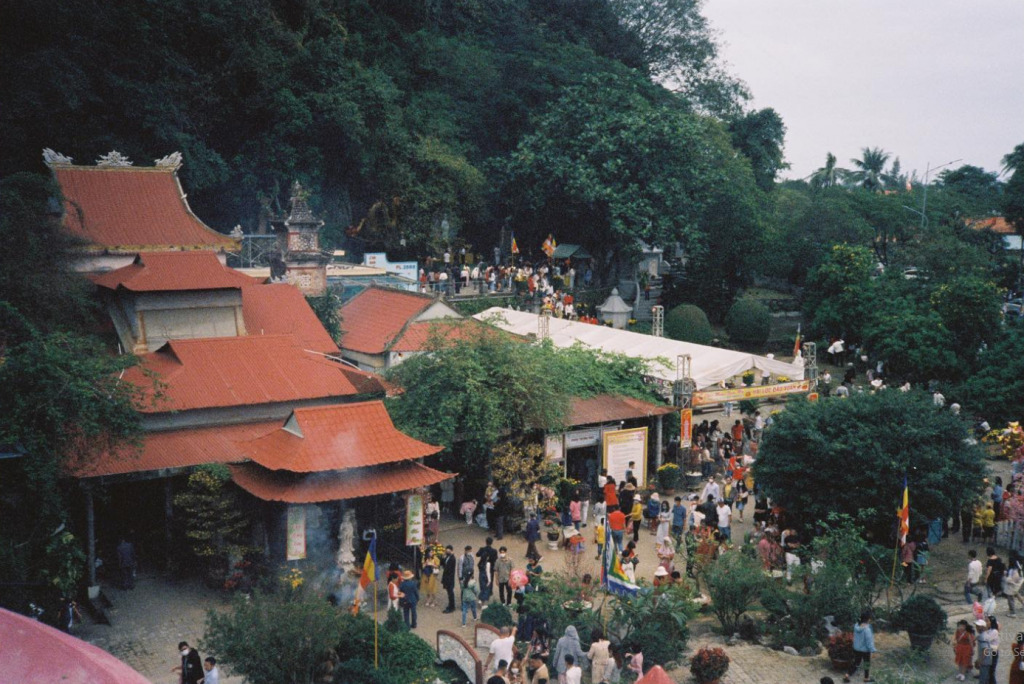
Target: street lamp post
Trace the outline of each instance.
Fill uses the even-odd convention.
[[[926,207],[928,187],[928,178],[931,170],[936,170],[963,160],[961,159],[957,159],[933,168],[932,168],[929,161],[926,167],[926,172],[924,178],[924,191],[922,205],[922,209],[920,213],[921,217],[921,228],[922,232],[927,226]]]

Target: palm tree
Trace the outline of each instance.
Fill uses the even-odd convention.
[[[884,180],[883,175],[886,164],[891,155],[880,148],[863,148],[861,159],[851,159],[851,163],[857,168],[848,174],[849,180],[854,184],[871,191],[881,191],[884,187]]]
[[[821,189],[835,187],[844,177],[849,172],[836,166],[836,158],[830,151],[827,155],[825,166],[815,171],[810,178],[810,183],[813,189]]]

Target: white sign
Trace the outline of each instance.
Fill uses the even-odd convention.
[[[289,505],[287,509],[286,561],[306,559],[306,507],[301,505]]]
[[[633,475],[641,486],[646,482],[647,445],[648,427],[621,430],[607,431],[603,433],[603,465],[609,475],[617,482],[624,480],[630,462],[634,463]]]
[[[600,428],[587,429],[565,432],[565,450],[594,446],[600,443]]]
[[[387,259],[386,253],[365,253],[363,264],[367,266],[384,269],[387,273],[398,275],[416,281],[418,277],[418,265],[417,261],[391,262]]]
[[[551,461],[560,461],[564,458],[563,441],[563,437],[560,433],[553,435],[547,435],[545,441],[545,454],[547,459]]]
[[[423,495],[417,494],[413,494],[406,497],[406,546],[419,546],[423,544],[424,540],[424,499]]]

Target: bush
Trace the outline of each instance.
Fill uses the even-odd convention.
[[[643,652],[645,665],[659,665],[666,666],[676,660],[684,649],[689,636],[687,621],[692,611],[691,592],[686,586],[674,586],[659,595],[643,591],[634,597],[616,597],[608,624],[610,639],[626,652]]]
[[[681,471],[678,465],[671,463],[667,463],[658,468],[657,473],[659,486],[662,490],[673,489],[677,488],[680,483]]]
[[[672,309],[665,315],[664,328],[666,336],[673,339],[700,344],[709,344],[713,338],[712,328],[705,313],[697,305],[683,304]]]
[[[849,632],[842,632],[831,637],[830,638],[827,645],[827,650],[830,658],[839,661],[852,661],[854,657],[853,638],[853,634]]]
[[[691,659],[691,672],[698,683],[705,683],[717,680],[724,676],[728,669],[730,661],[724,650],[717,647],[703,647]]]
[[[509,626],[515,624],[510,611],[506,606],[499,603],[492,603],[485,606],[480,615],[480,622],[499,628]]]
[[[722,627],[724,633],[730,635],[737,631],[740,618],[757,600],[765,585],[765,577],[758,561],[739,553],[725,553],[715,560],[706,572],[705,578],[712,601],[712,608]]]
[[[730,308],[725,318],[726,329],[731,342],[738,344],[750,346],[763,346],[769,337],[771,326],[771,315],[769,309],[761,303],[752,299],[739,299]]]
[[[567,626],[572,625],[576,627],[581,644],[586,648],[591,641],[594,633],[601,630],[601,616],[593,610],[571,611],[564,607],[579,598],[582,590],[580,579],[569,575],[560,575],[552,581],[544,582],[542,590],[527,593],[520,614],[527,613],[547,622],[549,633],[556,639],[562,636]]]
[[[926,636],[934,636],[947,626],[947,615],[935,599],[929,596],[915,595],[903,603],[895,617],[895,625],[897,629],[905,630],[910,634]]]

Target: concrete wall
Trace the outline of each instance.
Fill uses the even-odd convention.
[[[122,291],[108,301],[108,310],[123,346],[136,353],[156,350],[169,340],[180,339],[241,336],[245,334],[240,290],[225,289],[193,292],[170,292],[135,294]]]

